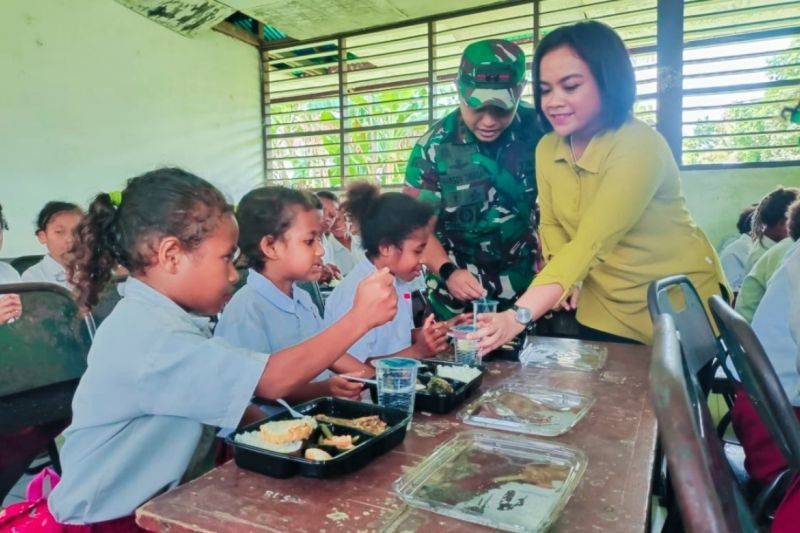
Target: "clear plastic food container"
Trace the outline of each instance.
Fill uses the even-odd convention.
[[[571,370],[588,371],[596,370],[604,366],[607,355],[607,348],[596,344],[572,339],[537,337],[531,337],[529,342],[521,351],[519,357],[520,362],[526,367],[550,368]]]
[[[508,531],[544,531],[554,523],[581,479],[587,464],[586,455],[580,450],[554,442],[548,442],[490,431],[471,431],[460,433],[437,448],[433,453],[395,482],[394,491],[410,505],[454,518]]]
[[[556,436],[567,432],[583,417],[594,402],[592,397],[571,392],[561,391],[519,383],[509,383],[488,391],[469,405],[458,415],[464,422],[471,425],[544,436]]]

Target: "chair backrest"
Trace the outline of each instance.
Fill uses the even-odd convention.
[[[99,296],[98,302],[91,310],[91,314],[95,323],[95,327],[99,327],[102,322],[110,315],[117,303],[121,300],[122,296],[119,292],[120,284],[124,283],[125,279],[115,279],[108,283]]]
[[[32,461],[67,425],[71,417],[71,402],[79,380],[85,370],[90,343],[89,322],[83,317],[76,303],[68,291],[58,285],[46,283],[0,284],[0,297],[9,294],[19,294],[22,300],[23,315],[11,324],[0,325],[0,411],[2,418],[0,425],[0,500],[4,497]]]
[[[316,281],[304,281],[302,282],[298,282],[298,286],[310,294],[312,301],[318,309],[320,316],[324,316],[324,300],[319,285]]]
[[[22,300],[23,315],[13,323],[0,326],[0,398],[30,390],[80,378],[86,367],[86,359],[91,342],[91,338],[87,323],[70,293],[58,285],[47,283],[19,283],[0,285],[0,296],[6,294],[19,294]]]
[[[689,371],[697,376],[703,392],[708,395],[714,375],[714,362],[721,350],[699,295],[689,279],[683,275],[676,275],[653,282],[648,289],[648,309],[654,324],[660,314],[667,314],[671,316],[679,334],[679,339]]]
[[[730,532],[741,531],[746,532],[757,530],[746,501],[740,492],[725,460],[722,445],[717,435],[704,395],[694,374],[686,366],[674,322],[669,314],[660,314],[654,321],[654,340],[650,374],[651,394],[660,431],[660,438],[665,451],[683,521],[687,531]]]
[[[12,267],[16,269],[19,274],[21,274],[30,267],[42,260],[43,255],[26,255],[14,258],[8,261]]]
[[[760,341],[748,322],[721,298],[715,296],[710,299],[709,304],[723,341],[743,385],[759,416],[791,468],[800,473],[800,425],[794,410]]]

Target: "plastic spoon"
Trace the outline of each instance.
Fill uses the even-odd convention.
[[[344,375],[339,375],[339,377],[341,377],[347,380],[352,381],[364,383],[373,385],[377,385],[377,381],[373,379],[369,379],[357,377],[356,376]]]
[[[291,416],[295,418],[300,419],[306,418],[306,416],[295,410],[282,398],[279,398],[275,401],[287,409]]]

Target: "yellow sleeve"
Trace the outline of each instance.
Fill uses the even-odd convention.
[[[549,262],[552,256],[560,250],[569,240],[569,236],[554,216],[552,191],[548,177],[547,166],[540,162],[543,158],[541,150],[537,148],[537,154],[535,158],[539,213],[539,235],[542,245],[542,254],[545,262]]]
[[[663,157],[672,157],[650,143],[642,143],[629,138],[628,141],[612,147],[606,163],[597,178],[601,181],[590,204],[583,215],[573,239],[562,246],[535,279],[533,285],[559,284],[565,292],[584,279],[591,268],[609,252],[639,220],[666,176]]]

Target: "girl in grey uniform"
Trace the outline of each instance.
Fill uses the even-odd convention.
[[[98,330],[88,357],[88,367],[73,399],[73,416],[61,454],[63,476],[38,515],[49,514],[60,524],[133,523],[133,512],[147,500],[176,486],[183,478],[205,426],[236,427],[254,394],[271,400],[284,397],[331,365],[354,342],[368,330],[391,319],[397,310],[392,275],[383,270],[365,280],[359,288],[353,310],[325,331],[303,343],[270,354],[232,346],[221,338],[212,338],[207,317],[218,313],[230,296],[238,276],[233,263],[237,252],[238,227],[229,204],[213,185],[180,169],[160,169],[132,179],[121,195],[98,194],[76,234],[75,264],[70,273],[82,305],[93,306],[117,262],[130,271],[124,297]]]

